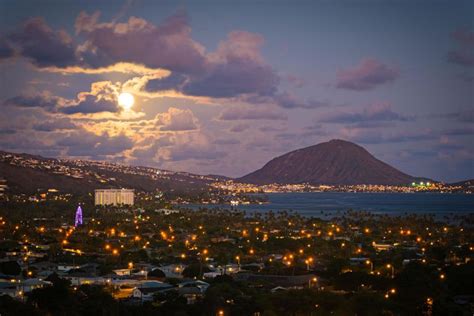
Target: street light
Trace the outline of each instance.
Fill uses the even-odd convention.
[[[235,258],[237,261],[239,270],[240,272],[240,256],[236,256]]]
[[[388,264],[385,266],[389,269],[391,269],[391,277],[393,280],[394,276],[394,266],[390,264]]]
[[[312,284],[316,284],[317,280],[317,279],[318,278],[314,277],[308,280],[308,289],[309,287],[310,289]]]
[[[372,275],[374,267],[374,266],[372,261],[368,260],[367,259],[365,263],[368,265],[370,265],[370,271]]]

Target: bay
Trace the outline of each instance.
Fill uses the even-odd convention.
[[[412,194],[402,193],[357,193],[335,192],[310,192],[306,193],[276,193],[266,194],[269,203],[259,204],[239,205],[232,208],[249,212],[288,211],[292,210],[304,216],[311,216],[328,218],[339,215],[344,212],[349,210],[360,211],[365,211],[377,214],[397,215],[414,214],[432,214],[437,217],[447,215],[461,215],[474,214],[474,195],[470,194],[417,193]],[[207,205],[192,204],[185,207],[198,208],[200,207],[211,208],[217,207],[227,209],[231,209],[229,204]]]

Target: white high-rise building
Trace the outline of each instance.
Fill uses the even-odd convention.
[[[134,189],[96,189],[95,192],[95,205],[134,205]]]

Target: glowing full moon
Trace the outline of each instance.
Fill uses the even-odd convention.
[[[131,94],[126,92],[122,92],[118,97],[118,104],[125,110],[130,110],[134,104],[135,100],[134,101],[134,96]]]

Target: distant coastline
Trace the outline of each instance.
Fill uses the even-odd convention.
[[[360,192],[298,192],[284,193],[280,192],[278,193],[265,193],[264,195],[268,197],[268,202],[262,203],[241,204],[233,206],[229,204],[202,204],[198,203],[180,204],[179,206],[185,208],[197,209],[202,208],[218,208],[227,209],[231,208],[246,211],[266,212],[273,211],[287,211],[292,210],[304,216],[320,216],[322,211],[332,216],[348,210],[362,211],[366,211],[378,214],[401,215],[405,213],[430,214],[432,213],[440,216],[453,213],[474,213],[474,195],[461,193],[437,193],[427,192],[414,194],[402,193]]]

